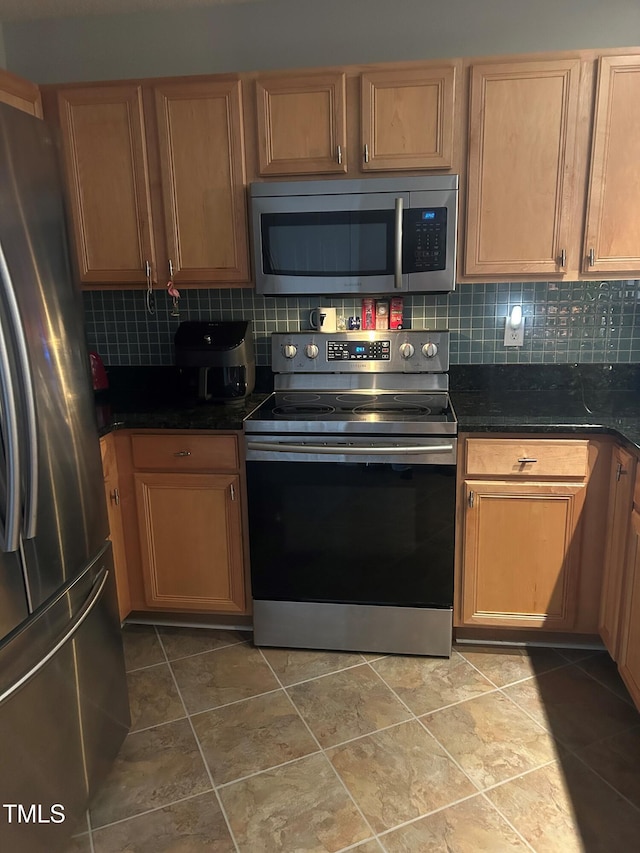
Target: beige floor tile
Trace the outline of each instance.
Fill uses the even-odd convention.
[[[318,751],[318,746],[284,692],[278,691],[193,716],[192,721],[216,785],[223,784],[250,774],[267,769]]]
[[[78,836],[71,839],[68,845],[64,850],[64,853],[92,853],[91,846],[88,833]]]
[[[377,840],[371,840],[350,849],[348,853],[384,853],[383,849]]]
[[[554,736],[570,748],[578,748],[633,727],[638,721],[638,715],[634,708],[574,665],[505,688],[505,693],[552,732]]]
[[[593,656],[593,655],[601,653],[600,650],[583,648],[557,648],[558,655],[559,654],[570,662],[573,663],[581,661]]]
[[[463,645],[457,648],[460,654],[497,686],[501,687],[531,676],[535,676],[552,669],[567,665],[567,660],[552,649],[536,648],[527,649],[519,648],[504,648],[486,647],[471,645]]]
[[[317,754],[279,768],[234,783],[218,790],[241,853],[292,853],[332,853],[371,836],[371,832],[323,755]]]
[[[132,672],[127,675],[132,722],[131,731],[134,731],[184,717],[185,711],[172,677],[168,664],[164,663]]]
[[[514,831],[482,796],[476,796],[385,835],[382,840],[388,853],[481,853],[526,853],[529,849]]]
[[[94,832],[93,837],[95,853],[234,853],[235,848],[215,794],[207,793]]]
[[[327,754],[375,831],[379,832],[453,802],[474,792],[474,786],[455,765],[436,742],[416,721],[410,721],[329,750]]]
[[[154,627],[143,625],[125,625],[122,631],[126,669],[129,671],[163,662],[165,662],[165,657]]]
[[[494,690],[494,686],[458,654],[454,652],[450,659],[419,657],[388,657],[371,665],[417,716],[469,698]]]
[[[640,833],[640,813],[575,758],[568,757],[489,791],[487,795],[505,816],[538,853],[613,853],[637,850]]]
[[[597,681],[607,687],[618,696],[628,702],[632,703],[629,693],[618,671],[617,665],[606,651],[593,656],[579,663],[579,667]]]
[[[187,720],[180,720],[128,735],[109,775],[90,807],[92,827],[97,827],[139,814],[144,811],[162,806],[183,798],[202,793],[212,787],[191,728]]]
[[[208,628],[193,628],[164,626],[157,629],[169,660],[172,660],[220,648],[242,642],[249,642],[252,636],[250,632],[245,632]]]
[[[410,714],[369,666],[363,665],[313,680],[288,688],[289,694],[321,745],[325,748],[410,718]]]
[[[314,651],[270,648],[263,648],[262,651],[280,680],[285,687],[298,682],[335,672],[362,663],[363,657],[359,654],[325,651]]]
[[[421,718],[427,727],[480,788],[488,787],[553,760],[556,756],[556,746],[551,736],[501,693],[492,693],[434,713]]]
[[[179,659],[171,663],[180,691],[189,713],[196,713],[263,693],[279,688],[279,684],[258,650],[246,644],[239,644],[190,657]]]
[[[579,750],[577,754],[592,768],[618,791],[640,808],[640,726]]]

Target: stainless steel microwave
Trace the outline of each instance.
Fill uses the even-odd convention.
[[[458,199],[458,175],[359,180],[322,180],[306,182],[253,183],[250,188],[253,256],[257,293],[267,295],[359,294],[449,292],[454,290]]]

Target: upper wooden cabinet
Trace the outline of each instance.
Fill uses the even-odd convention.
[[[248,262],[243,133],[240,81],[234,80],[221,82],[194,82],[168,83],[154,87],[165,219],[167,261],[176,282],[246,282],[249,277]]]
[[[69,191],[73,233],[78,273],[82,283],[110,283],[136,285],[146,285],[147,271],[155,267],[155,255],[141,85],[92,86],[58,91],[58,103],[63,152]]]
[[[583,272],[638,274],[640,266],[640,55],[605,57],[600,59],[595,115],[588,203],[587,210],[583,264]]]
[[[535,274],[552,277],[562,274],[567,267],[574,199],[574,167],[581,63],[577,58],[552,61],[527,61],[473,66],[471,76],[468,192],[464,272],[469,275]]]
[[[325,74],[300,74],[258,79],[256,85],[259,168],[261,175],[284,175],[334,173],[347,172],[346,145],[346,104],[345,73],[329,73]]]
[[[355,172],[439,169],[444,171],[453,169],[455,97],[460,61],[439,64],[428,63],[392,68],[381,66],[362,70],[355,66],[339,71],[309,74],[296,72],[256,80],[258,167],[259,175],[341,174]]]
[[[43,113],[39,86],[0,68],[0,101],[42,119]]]
[[[144,286],[148,277],[164,286],[171,274],[180,283],[235,285],[249,280],[241,88],[239,79],[208,81],[152,81],[143,85],[115,83],[103,86],[72,87],[58,90],[58,112],[71,206],[72,228],[80,280],[87,285]]]
[[[438,169],[451,169],[453,161],[454,98],[456,69],[453,65],[410,70],[367,72],[361,76],[361,113],[363,170]]]

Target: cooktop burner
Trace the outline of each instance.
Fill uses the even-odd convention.
[[[247,431],[305,430],[305,423],[325,431],[378,431],[391,428],[395,423],[403,431],[430,432],[455,432],[455,419],[447,392],[423,393],[370,393],[320,392],[315,394],[276,391],[255,410],[245,421]]]

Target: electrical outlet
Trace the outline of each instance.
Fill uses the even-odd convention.
[[[520,323],[515,329],[510,324],[510,319],[508,316],[505,320],[504,347],[521,347],[524,343],[524,326],[525,320],[523,316]]]

